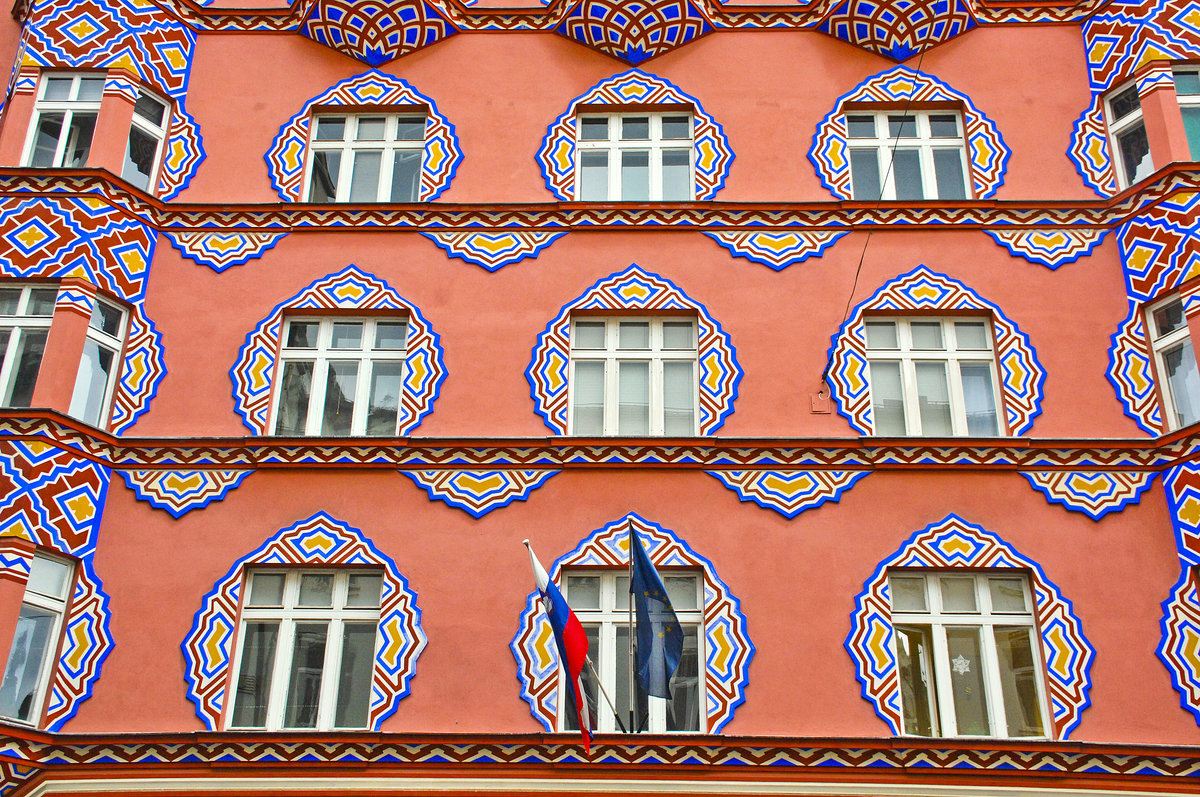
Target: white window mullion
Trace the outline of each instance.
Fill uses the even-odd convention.
[[[948,650],[948,643],[945,625],[937,624],[932,627],[931,634],[934,649],[933,662],[935,673],[939,722],[944,736],[958,735],[952,683],[952,673],[949,658],[944,652]]]
[[[337,673],[339,672],[342,652],[342,644],[343,620],[336,616],[327,622],[327,632],[318,710],[317,728],[333,728],[334,724],[337,693]],[[335,596],[338,591],[335,585]]]
[[[279,623],[279,630],[272,673],[272,680],[268,704],[267,729],[283,728],[294,640],[295,624],[293,619],[282,619]]]
[[[920,412],[919,389],[916,374],[916,361],[910,357],[906,357],[900,361],[901,375],[901,382],[906,426],[909,436],[918,436],[923,434]]]
[[[961,378],[960,360],[951,352],[947,358],[946,362],[948,382],[948,388],[950,397],[952,430],[955,436],[964,436],[968,434],[964,391]]]
[[[15,378],[17,353],[19,349],[19,342],[25,330],[19,326],[13,326],[10,331],[8,343],[5,351],[3,364],[0,368],[0,384],[3,388],[3,395],[2,406],[9,406],[12,400],[13,382]]]
[[[991,618],[980,625],[981,653],[986,663],[984,671],[989,722],[993,736],[1008,736],[1008,731],[1004,702],[1003,686],[1000,678],[998,654],[996,649],[994,632],[995,624]]]

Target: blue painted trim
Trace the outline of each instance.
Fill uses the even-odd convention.
[[[95,586],[95,592],[99,599],[99,609],[97,613],[102,624],[104,635],[109,641],[109,645],[103,646],[95,662],[92,677],[83,682],[83,691],[75,700],[70,711],[46,727],[47,732],[57,732],[78,713],[80,705],[92,696],[96,682],[99,680],[105,661],[115,645],[111,632],[110,596],[104,591],[102,581],[95,572],[93,558],[94,550],[85,557],[80,557],[79,562],[81,567]],[[53,676],[46,688],[46,696],[49,696],[53,683]]]
[[[760,500],[757,496],[743,492],[741,486],[729,482],[723,471],[704,471],[721,482],[724,486],[738,495],[740,502],[752,502],[765,509],[773,511],[789,519],[793,519],[805,511],[818,508],[827,503],[838,503],[843,494],[848,491],[864,477],[868,475],[873,471],[856,471],[850,481],[838,489],[831,495],[821,497],[816,503],[787,511],[783,507]]]
[[[849,230],[839,231],[825,243],[819,245],[815,250],[794,255],[784,262],[778,264],[756,255],[751,252],[738,250],[732,243],[721,240],[716,233],[704,232],[703,234],[715,241],[720,246],[728,250],[732,257],[745,259],[768,267],[777,272],[781,271],[790,266],[798,264],[814,257],[822,257],[827,249],[847,234]]]
[[[190,503],[182,509],[178,509],[172,505],[158,500],[154,495],[143,491],[141,486],[133,480],[132,472],[122,470],[117,472],[123,479],[126,485],[135,495],[140,500],[149,504],[154,508],[166,511],[177,520],[192,510],[205,508],[211,503],[224,500],[231,491],[239,486],[254,470],[240,470],[234,480],[225,486],[220,492],[210,496],[202,502]]]
[[[158,362],[158,373],[149,382],[149,390],[141,404],[123,423],[110,429],[112,435],[121,435],[135,424],[150,409],[150,405],[157,396],[157,391],[168,373],[165,362],[165,349],[162,335],[151,318],[145,314],[144,302],[139,302],[142,312],[142,319],[146,322],[148,333],[154,338],[156,345],[153,350],[159,355]],[[129,357],[122,361],[122,371]],[[127,351],[127,355],[131,356],[135,352]],[[118,374],[118,386],[122,377]]]
[[[248,252],[222,265],[202,258],[197,254],[187,251],[184,245],[176,238],[177,234],[163,229],[162,233],[176,250],[184,257],[191,260],[199,265],[207,267],[218,273],[222,273],[231,267],[243,265],[253,259],[259,259],[268,251],[276,246],[288,233],[287,231],[279,232],[272,231],[274,238],[257,251]]]
[[[1084,256],[1090,255],[1104,240],[1110,231],[1109,229],[1102,230],[1098,238],[1070,256],[1059,259],[1056,263],[1052,263],[1042,256],[1017,250],[1006,241],[1001,238],[998,232],[984,229],[984,232],[990,236],[996,243],[1007,250],[1012,256],[1021,258],[1033,263],[1055,270],[1062,266],[1075,262]]]
[[[1019,471],[1020,475],[1026,478],[1031,487],[1043,495],[1048,503],[1061,505],[1069,511],[1085,514],[1094,521],[1099,521],[1107,514],[1124,510],[1128,505],[1139,503],[1142,495],[1151,487],[1157,474],[1153,474],[1141,487],[1137,488],[1135,494],[1123,500],[1118,504],[1095,511],[1083,505],[1074,504],[1059,496],[1054,495],[1049,489],[1037,483],[1031,473]]]
[[[536,245],[532,252],[523,252],[515,253],[493,264],[486,263],[481,259],[471,257],[465,252],[456,251],[447,244],[439,240],[434,233],[424,232],[419,233],[428,239],[445,252],[450,259],[459,259],[493,273],[506,266],[531,258],[535,259],[549,246],[567,233],[567,231],[555,233],[543,243]]]
[[[1110,366],[1106,369],[1105,375],[1107,380],[1113,388],[1115,395],[1122,407],[1124,414],[1134,420],[1138,427],[1143,431],[1152,436],[1157,437],[1162,434],[1162,430],[1148,426],[1143,418],[1123,396],[1124,389],[1120,382],[1116,380],[1113,374],[1118,365],[1117,354],[1119,347],[1119,339],[1124,328],[1137,312],[1137,305],[1131,300],[1129,314],[1118,326],[1117,331],[1109,335],[1110,345],[1107,351]]]
[[[1164,666],[1171,680],[1172,687],[1177,691],[1181,707],[1192,714],[1194,720],[1200,726],[1200,705],[1194,705],[1188,702],[1187,698],[1188,690],[1180,678],[1180,674],[1166,655],[1166,650],[1169,633],[1168,627],[1169,607],[1178,600],[1179,594],[1186,588],[1188,580],[1190,567],[1185,567],[1179,579],[1171,589],[1167,598],[1161,602],[1162,616],[1159,621],[1160,631],[1160,640],[1155,650],[1156,656]]]
[[[406,476],[425,492],[431,502],[437,501],[466,512],[478,520],[493,511],[507,506],[515,501],[527,501],[531,493],[542,486],[553,476],[559,474],[562,470],[545,470],[537,480],[528,484],[522,492],[513,495],[501,503],[492,503],[483,508],[478,510],[466,503],[457,500],[448,494],[437,494],[432,487],[421,482],[415,473],[410,471],[399,471],[402,475]]]
[[[207,159],[207,153],[203,145],[203,136],[200,126],[184,106],[185,93],[176,100],[177,110],[184,118],[190,122],[195,131],[196,157],[192,160],[178,185],[170,192],[163,194],[159,197],[163,202],[173,199],[189,186],[199,167]],[[169,144],[171,138],[166,138],[163,143],[164,151]],[[189,62],[188,72],[190,77],[190,60]],[[161,185],[161,164],[159,179]]]

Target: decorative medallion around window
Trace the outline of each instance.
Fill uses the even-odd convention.
[[[1045,374],[1027,337],[999,308],[956,280],[920,266],[880,287],[871,297],[856,306],[833,340],[829,382],[839,411],[859,433],[866,435],[883,434],[877,427],[876,410],[872,400],[871,379],[873,372],[867,349],[873,348],[867,316],[874,311],[886,313],[935,310],[961,319],[954,327],[966,327],[970,311],[991,313],[974,317],[975,322],[990,320],[992,344],[988,342],[985,328],[982,343],[963,347],[964,330],[956,330],[961,349],[992,345],[992,355],[988,360],[994,364],[1005,422],[994,431],[976,431],[969,416],[964,430],[956,429],[949,434],[974,436],[1019,435],[1028,431],[1040,410]],[[990,380],[964,371],[961,381],[978,383],[979,393],[985,385],[990,391]],[[875,380],[881,383],[886,375],[881,371]],[[882,399],[878,395],[874,404],[882,406]],[[970,330],[972,336],[978,336],[978,330]]]
[[[638,112],[637,116],[648,118],[681,117],[683,126],[691,128],[679,136],[669,133],[643,148],[650,153],[652,163],[656,150],[673,151],[668,141],[679,141],[685,153],[690,149],[690,162],[676,168],[691,168],[693,193],[686,199],[711,200],[723,186],[734,156],[721,127],[704,110],[698,101],[664,79],[636,70],[631,70],[601,82],[571,102],[567,109],[550,127],[536,156],[548,188],[559,200],[568,201],[580,199],[576,185],[585,151],[591,153],[588,132],[581,128],[583,119],[605,115],[620,116],[611,112],[620,110],[622,106],[652,106],[644,113]],[[640,134],[631,139],[614,130],[611,134],[613,152],[630,150],[630,156],[638,154],[639,148],[624,145],[651,140],[652,133]],[[656,168],[630,162],[627,167],[632,171]],[[613,165],[612,172],[624,171]]]
[[[526,371],[536,411],[555,435],[568,435],[569,382],[572,365],[572,312],[606,312],[613,316],[632,311],[644,317],[655,312],[691,311],[695,313],[695,361],[698,365],[698,415],[696,426],[700,435],[712,435],[732,411],[742,373],[729,336],[709,314],[704,306],[689,297],[669,280],[632,265],[624,271],[601,279],[578,298],[566,304],[538,337],[531,362]]]
[[[701,733],[718,733],[733,717],[734,711],[745,699],[748,671],[755,649],[748,636],[740,602],[718,576],[711,562],[696,552],[674,532],[632,513],[589,534],[573,551],[557,559],[549,570],[550,579],[562,585],[565,569],[617,571],[628,567],[628,524],[634,523],[651,560],[664,576],[669,574],[669,568],[692,568],[702,575],[702,640],[703,684],[700,691],[703,710]],[[549,731],[556,730],[560,678],[557,652],[546,614],[539,603],[539,593],[531,593],[519,619],[519,629],[510,646],[517,663],[522,698],[529,703],[532,715]]]
[[[230,373],[234,386],[235,408],[255,435],[273,434],[271,422],[273,388],[278,391],[284,379],[293,377],[289,370],[277,367],[281,337],[285,326],[285,314],[307,319],[334,310],[354,310],[367,317],[386,312],[378,318],[391,320],[383,330],[384,321],[368,321],[374,331],[370,337],[381,351],[396,351],[399,365],[392,373],[379,373],[372,386],[357,393],[364,398],[367,389],[375,396],[375,383],[382,387],[399,379],[402,394],[390,413],[387,431],[372,431],[372,416],[354,417],[355,428],[329,432],[338,436],[377,434],[390,437],[409,434],[431,410],[446,375],[439,338],[418,309],[380,279],[351,266],[336,274],[320,279],[290,299],[280,303],[249,334]],[[297,323],[289,320],[289,343],[311,330],[291,330]],[[303,419],[296,420],[297,434],[317,434],[321,431],[303,431]],[[345,375],[330,372],[331,385]]]
[[[1032,658],[1044,668],[1051,729],[1027,727],[1014,731],[1015,722],[980,733],[959,718],[958,732],[967,735],[1016,736],[1044,736],[1065,741],[1078,724],[1082,713],[1090,704],[1090,668],[1096,653],[1084,636],[1072,605],[1046,577],[1039,564],[1021,555],[998,536],[952,514],[912,535],[897,552],[880,563],[856,597],[851,630],[844,645],[855,665],[862,692],[894,734],[911,733],[930,735],[914,726],[914,704],[920,704],[919,695],[902,695],[903,668],[892,614],[897,613],[895,585],[889,586],[889,567],[893,576],[922,572],[902,569],[925,568],[935,571],[969,569],[993,572],[1003,580],[1004,570],[1019,571],[1031,590],[1033,621],[1039,634],[1040,650]],[[968,654],[962,640],[951,639],[952,667],[962,677],[978,672],[977,656]],[[1015,694],[1004,691],[1004,700],[1015,714],[1017,696],[1022,675],[1015,670],[1003,687],[1017,689]],[[921,645],[908,639],[909,670],[916,675],[913,651]],[[970,703],[972,687],[955,683],[965,689],[958,694]],[[1015,661],[1022,658],[1016,646],[1009,647]],[[954,591],[943,586],[943,595]],[[957,735],[946,728],[945,735]],[[1002,699],[993,692],[992,700]]]
[[[836,197],[847,200],[855,198],[852,186],[851,161],[854,140],[846,118],[862,114],[871,115],[871,106],[898,103],[915,106],[913,118],[923,103],[949,103],[960,107],[962,128],[956,135],[964,140],[969,190],[966,195],[979,199],[991,198],[1002,185],[1010,152],[994,123],[974,106],[968,97],[929,75],[900,66],[869,78],[837,100],[833,109],[817,127],[809,157],[823,185]],[[933,168],[935,155],[931,151],[928,183],[932,186],[945,179],[940,172],[937,176],[942,179],[935,182]],[[956,120],[958,114],[951,111],[944,115]],[[933,131],[931,141],[936,141],[940,131]],[[934,194],[927,192],[926,197],[935,198]]]
[[[365,727],[377,731],[382,721],[395,712],[401,699],[408,696],[418,657],[427,644],[415,595],[391,558],[381,552],[358,530],[322,512],[278,532],[255,551],[238,560],[228,572],[203,599],[202,606],[182,647],[186,666],[188,697],[195,705],[197,714],[209,730],[222,728],[222,712],[234,702],[228,691],[240,606],[244,604],[242,592],[247,571],[267,572],[265,567],[284,574],[290,569],[319,568],[335,572],[342,570],[382,574],[382,590],[377,608],[378,625]]]
[[[438,110],[432,99],[418,92],[403,80],[375,70],[341,82],[308,101],[300,111],[282,126],[265,157],[273,186],[284,201],[308,201],[305,179],[306,170],[313,168],[313,149],[320,141],[324,129],[318,124],[315,136],[313,129],[314,109],[320,107],[320,116],[328,116],[328,109],[338,106],[354,106],[355,112],[349,115],[352,126],[367,116],[416,118],[423,131],[417,141],[424,141],[416,150],[420,156],[418,180],[414,190],[416,201],[431,201],[441,195],[448,187],[463,156],[453,126]],[[392,120],[393,137],[387,140],[406,142],[406,129],[396,133]],[[387,150],[398,158],[406,152],[402,147],[392,147]],[[365,107],[376,113],[364,114],[357,110]],[[380,201],[373,194],[366,202]],[[352,198],[330,201],[359,201]],[[354,136],[353,128],[345,134]]]

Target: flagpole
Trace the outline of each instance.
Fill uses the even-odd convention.
[[[612,700],[603,685],[595,666],[589,656],[585,660],[600,691],[613,714],[615,719],[619,726],[622,733],[628,733],[624,723],[621,718]]]
[[[638,722],[637,711],[636,684],[634,677],[634,670],[636,637],[636,622],[634,610],[633,589],[633,544],[632,518],[628,522],[627,540],[628,554],[628,589],[629,593],[628,610],[629,617],[628,624],[628,659],[629,679],[630,713],[632,732],[637,732],[641,729]]]

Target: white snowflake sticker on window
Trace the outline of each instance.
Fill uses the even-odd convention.
[[[964,675],[970,672],[970,661],[960,654],[956,658],[952,659],[952,663],[954,672],[959,675]]]

